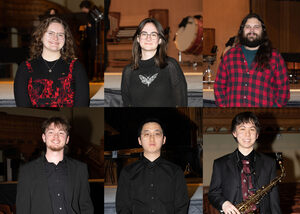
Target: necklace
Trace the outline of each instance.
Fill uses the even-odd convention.
[[[42,57],[42,58],[45,63],[47,67],[49,72],[51,73],[53,68],[54,68],[56,64],[59,60],[60,58],[57,60],[56,61],[52,67],[51,65],[51,69],[45,59]]]

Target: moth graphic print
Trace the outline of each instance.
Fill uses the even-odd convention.
[[[139,75],[139,77],[142,83],[148,86],[149,87],[151,83],[155,80],[158,75],[158,73],[155,74],[151,76],[147,77],[146,77],[142,75]]]

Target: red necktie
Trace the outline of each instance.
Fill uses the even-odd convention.
[[[243,168],[241,172],[241,181],[242,187],[243,201],[244,201],[249,198],[249,196],[254,194],[253,189],[252,178],[250,172],[250,162],[247,160],[242,160],[243,166]],[[252,205],[250,210],[248,211],[252,210],[252,211],[256,210],[256,205]]]

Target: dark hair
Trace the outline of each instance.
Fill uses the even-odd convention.
[[[147,23],[153,23],[155,26],[158,32],[159,39],[161,39],[161,43],[158,45],[156,53],[154,58],[156,66],[160,68],[164,68],[167,64],[166,62],[167,54],[167,42],[165,37],[163,28],[159,22],[156,19],[152,18],[146,18],[140,23],[133,37],[132,61],[132,69],[134,70],[139,68],[139,61],[141,57],[141,48],[139,43],[137,39],[140,35],[140,34],[144,27]]]
[[[74,42],[73,37],[70,30],[68,26],[64,21],[59,18],[54,16],[55,17],[50,17],[43,20],[40,24],[35,30],[32,36],[32,39],[30,49],[30,59],[28,60],[32,60],[37,58],[42,55],[43,47],[42,39],[51,23],[58,23],[62,25],[64,29],[65,33],[65,43],[63,47],[60,51],[62,58],[66,61],[70,59],[75,59]]]
[[[138,137],[142,136],[141,135],[142,130],[145,124],[148,123],[155,123],[159,124],[162,130],[163,134],[164,137],[165,135],[164,126],[162,122],[159,119],[155,118],[148,118],[144,120],[140,123],[138,130]]]
[[[53,122],[54,126],[60,126],[64,128],[68,136],[69,136],[70,129],[71,127],[69,121],[61,117],[51,117],[49,118],[43,122],[41,129],[42,127],[42,133],[45,133],[46,130]]]
[[[241,112],[234,117],[232,121],[231,128],[232,133],[236,131],[236,127],[241,124],[246,123],[253,123],[255,126],[257,132],[259,135],[260,129],[260,125],[259,121],[257,117],[254,113],[250,112]]]
[[[85,0],[81,2],[79,6],[81,8],[86,8],[91,9],[93,5],[91,1],[87,0]]]
[[[243,19],[239,29],[238,36],[240,42],[243,38],[243,34],[245,25],[248,19],[252,18],[256,18],[257,19],[261,22],[262,28],[262,43],[259,48],[256,54],[254,61],[258,63],[258,68],[264,68],[264,67],[269,69],[270,67],[269,63],[272,55],[272,45],[270,40],[269,39],[267,34],[265,25],[263,21],[259,15],[254,13],[250,13]]]

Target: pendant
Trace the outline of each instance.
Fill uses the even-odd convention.
[[[49,69],[49,72],[52,72],[52,69]]]

